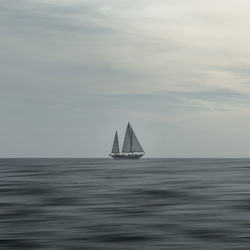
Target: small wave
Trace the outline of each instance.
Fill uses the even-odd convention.
[[[208,241],[225,242],[229,241],[233,241],[233,238],[231,237],[231,233],[225,230],[219,230],[215,228],[211,229],[198,228],[200,229],[189,229],[184,231],[189,235],[193,236],[193,237]]]
[[[133,242],[155,240],[155,238],[151,236],[147,235],[134,234],[128,233],[110,233],[112,234],[107,234],[99,235],[92,238],[95,240],[96,240],[104,242]]]
[[[12,238],[10,239],[0,239],[0,245],[4,247],[8,247],[8,248],[20,250],[23,249],[38,249],[42,246],[38,243],[33,241],[34,240],[24,239],[18,239]]]

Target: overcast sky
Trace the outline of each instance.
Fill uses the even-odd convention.
[[[127,124],[130,121],[148,157],[250,157],[250,5],[249,0],[82,0],[0,0],[0,157],[106,157],[111,149],[114,133],[117,128],[121,144]]]

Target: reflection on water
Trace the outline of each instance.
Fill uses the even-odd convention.
[[[250,249],[250,160],[246,159],[144,159],[136,161],[117,161],[106,159],[0,159],[0,249],[59,249],[65,250],[84,249],[88,250],[97,249],[113,250],[122,249],[148,249],[152,250],[165,249]]]

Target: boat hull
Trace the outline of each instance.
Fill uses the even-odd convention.
[[[129,155],[123,154],[118,154],[114,155],[112,154],[110,155],[113,159],[118,160],[134,160],[139,159],[145,154],[127,154]]]

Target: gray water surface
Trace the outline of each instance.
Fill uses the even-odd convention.
[[[115,161],[111,159],[0,159],[0,249],[51,249],[66,250],[82,249],[86,250],[99,249],[109,250],[128,249],[148,249],[152,250],[165,249],[183,249],[187,250],[204,249],[250,249],[250,159],[148,159]]]

